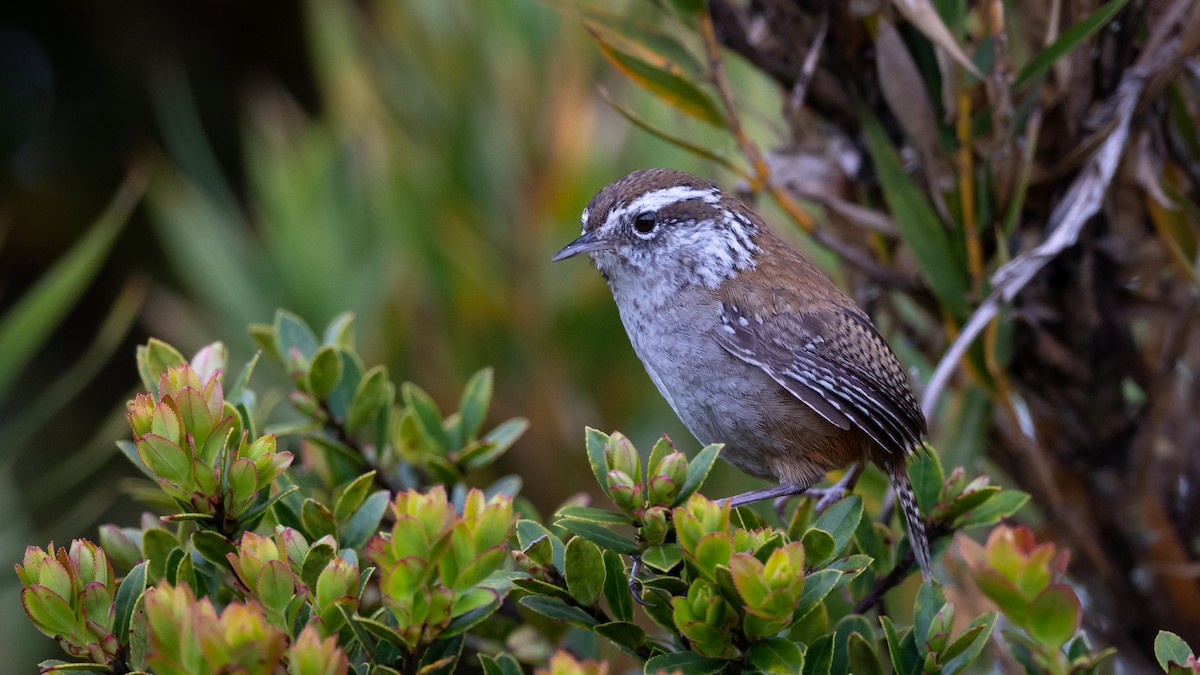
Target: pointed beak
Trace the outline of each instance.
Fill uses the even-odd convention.
[[[596,231],[592,230],[583,234],[578,238],[563,248],[552,259],[552,263],[569,258],[579,254],[605,249],[610,247],[610,243],[606,240],[598,237]]]

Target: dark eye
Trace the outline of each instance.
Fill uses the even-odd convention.
[[[652,212],[644,212],[635,217],[634,223],[635,229],[639,232],[645,234],[650,232],[656,227],[656,214]]]

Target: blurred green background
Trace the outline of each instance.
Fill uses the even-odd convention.
[[[521,414],[533,422],[502,468],[525,476],[524,493],[545,512],[592,483],[582,449],[583,425],[623,430],[644,448],[665,431],[690,452],[698,447],[656,392],[630,348],[604,283],[584,260],[550,266],[549,257],[578,232],[578,215],[596,189],[637,167],[672,166],[727,180],[716,168],[632,127],[597,94],[601,85],[654,121],[720,151],[730,142],[717,132],[654,103],[604,64],[580,23],[554,4],[535,0],[480,2],[461,0],[155,3],[7,2],[0,11],[0,455],[0,561],[16,562],[27,545],[95,536],[98,523],[134,523],[142,508],[120,491],[122,479],[134,473],[112,444],[129,433],[122,412],[137,383],[133,348],[153,334],[190,353],[212,340],[227,340],[236,364],[252,354],[245,324],[270,321],[276,307],[290,308],[318,327],[346,309],[356,313],[358,341],[367,363],[386,363],[396,380],[414,380],[449,407],[469,374],[488,364],[496,368],[495,420]],[[21,615],[14,574],[0,573],[0,651],[8,662],[31,663],[56,651]],[[724,468],[709,486],[715,495],[743,488],[748,480]],[[260,368],[255,387],[270,388],[270,368]]]

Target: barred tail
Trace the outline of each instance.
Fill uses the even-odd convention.
[[[888,470],[902,511],[912,547],[917,561],[926,580],[931,579],[930,564],[930,549],[923,518],[920,512],[913,489],[906,471],[906,464],[902,462],[891,465]]]

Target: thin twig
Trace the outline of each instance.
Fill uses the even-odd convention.
[[[788,103],[791,112],[794,116],[802,108],[806,97],[807,89],[815,73],[817,63],[827,35],[829,26],[829,12],[827,7],[822,13],[821,20],[816,34],[802,64],[801,70],[791,90]]]

